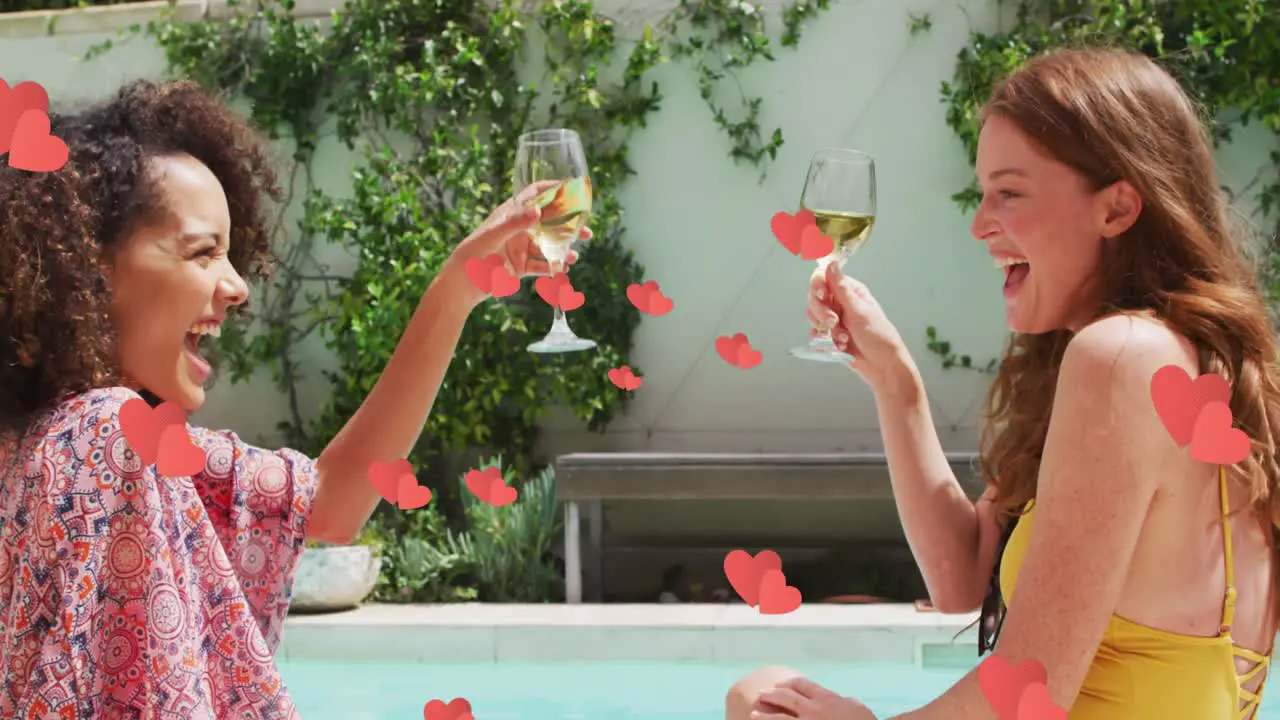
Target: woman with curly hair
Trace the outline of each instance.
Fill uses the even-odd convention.
[[[1001,270],[1008,323],[1015,335],[990,392],[981,466],[989,488],[976,504],[968,499],[947,466],[919,374],[898,333],[865,286],[834,271],[813,278],[809,314],[816,326],[834,326],[838,341],[857,358],[852,366],[873,389],[899,512],[934,605],[943,612],[985,610],[979,652],[999,633],[994,655],[1011,663],[1038,661],[1047,672],[1047,699],[1077,720],[1244,720],[1255,717],[1277,630],[1276,522],[1280,521],[1276,433],[1280,428],[1280,378],[1276,337],[1253,270],[1230,234],[1210,144],[1192,103],[1173,77],[1145,56],[1105,49],[1072,49],[1041,55],[998,85],[983,114],[976,169],[983,196],[971,229]],[[1156,372],[1170,364],[1193,376],[1216,372],[1228,381],[1235,424],[1253,440],[1247,460],[1228,468],[1198,462],[1174,442],[1154,408],[1150,389]],[[876,716],[860,702],[839,695],[787,669],[765,669],[738,682],[726,698],[729,720],[869,720]],[[1016,706],[998,710],[983,696],[976,669],[928,705],[893,717],[917,720],[992,720],[1018,715]]]
[[[365,475],[371,463],[405,457],[423,429],[468,314],[485,296],[465,275],[466,260],[499,252],[517,275],[546,273],[528,233],[538,215],[519,197],[505,204],[458,246],[427,290],[378,382],[357,411],[316,460],[289,449],[268,451],[247,445],[233,432],[189,427],[191,439],[207,455],[204,469],[191,477],[158,476],[155,466],[144,464],[121,430],[121,406],[141,396],[192,412],[202,405],[211,368],[200,347],[249,296],[248,282],[269,274],[269,203],[282,197],[260,141],[241,119],[193,84],[135,82],[108,101],[78,114],[52,117],[52,131],[69,145],[70,161],[56,173],[30,173],[0,166],[0,469],[0,716],[27,718],[277,719],[298,715],[273,663],[298,557],[306,539],[351,543],[380,499]]]

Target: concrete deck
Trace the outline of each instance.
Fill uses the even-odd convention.
[[[787,615],[765,616],[744,605],[544,605],[450,604],[446,605],[371,605],[343,613],[289,616],[278,657],[286,661],[481,662],[525,661],[574,662],[619,661],[796,663],[801,662],[885,662],[936,665],[971,665],[977,662],[975,630],[968,627],[977,615],[950,615],[917,611],[913,605],[805,605]]]

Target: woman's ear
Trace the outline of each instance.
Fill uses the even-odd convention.
[[[1121,235],[1132,227],[1140,215],[1143,205],[1142,198],[1132,184],[1122,179],[1103,189],[1097,196],[1100,206],[1102,236],[1109,239]]]

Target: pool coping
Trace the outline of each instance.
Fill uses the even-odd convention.
[[[976,661],[975,613],[955,615],[919,611],[913,604],[805,605],[786,615],[764,615],[746,605],[670,604],[544,605],[463,603],[432,605],[371,605],[328,615],[290,615],[277,657],[285,661],[485,662],[549,662],[642,661],[740,663],[891,662],[930,667],[971,664]]]

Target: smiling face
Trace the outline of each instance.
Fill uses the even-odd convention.
[[[979,142],[976,170],[983,197],[971,227],[973,236],[985,243],[997,266],[1002,269],[1008,326],[1016,333],[1039,334],[1061,329],[1078,329],[1095,316],[1100,302],[1093,285],[1109,239],[1115,238],[1133,225],[1142,204],[1130,184],[1122,180],[1095,192],[1080,173],[1048,155],[1012,122],[999,115],[993,115],[984,123]]]
[[[231,220],[226,196],[216,176],[204,165],[186,154],[152,158],[147,165],[155,181],[162,209],[152,220],[137,225],[120,242],[107,270],[113,292],[112,318],[117,331],[120,361],[124,374],[135,389],[147,389],[165,401],[173,401],[189,413],[202,406],[211,369],[199,350],[201,339],[217,333],[229,309],[246,301],[249,288],[228,260]]]

